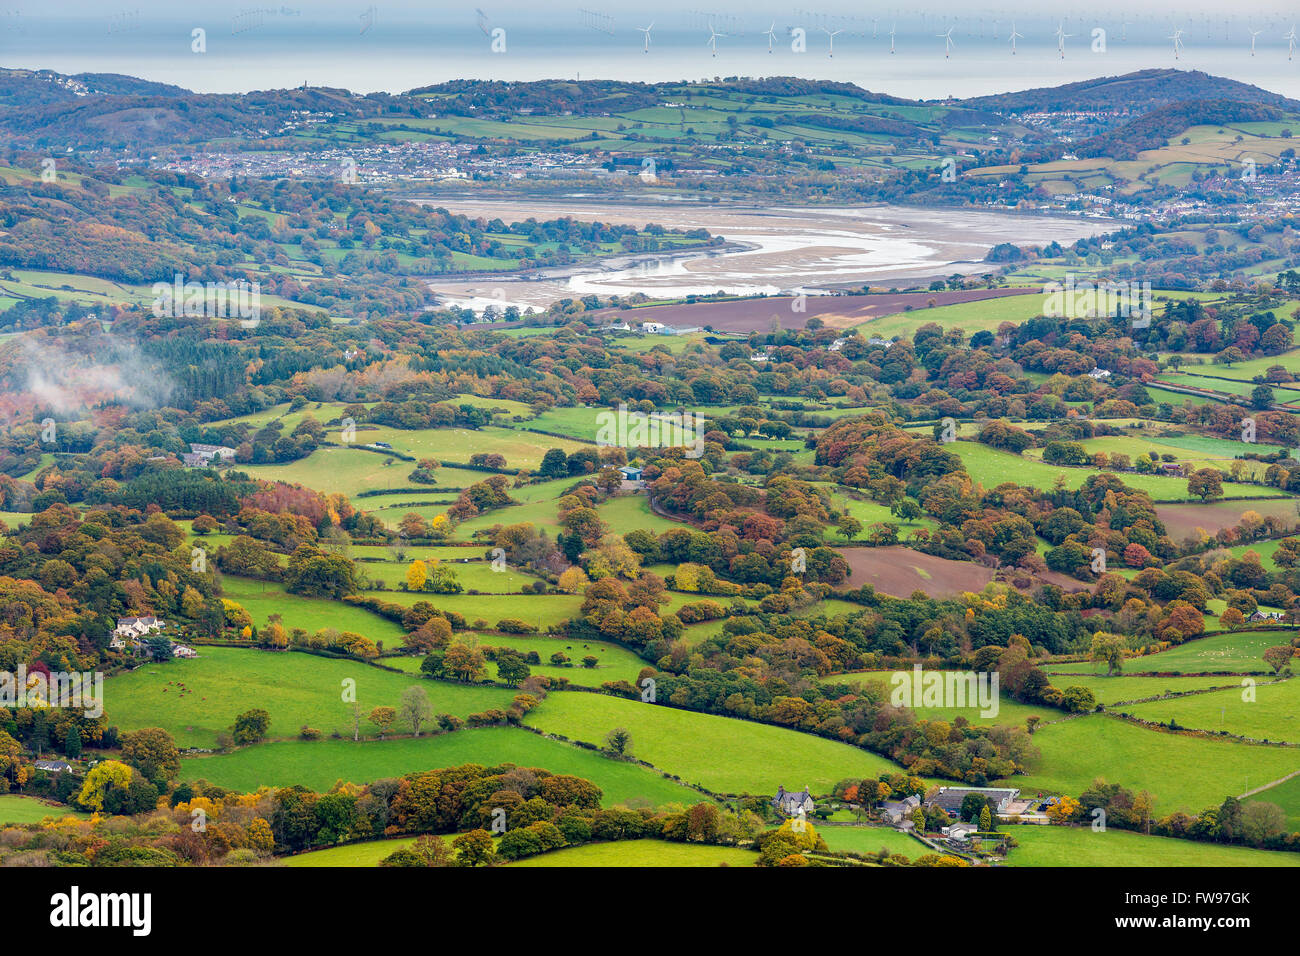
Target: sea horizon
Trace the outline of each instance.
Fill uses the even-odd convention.
[[[0,65],[10,68],[76,73],[114,73],[180,86],[197,93],[240,93],[311,86],[341,88],[357,93],[398,93],[453,80],[535,81],[555,78],[668,83],[716,78],[792,76],[811,80],[853,83],[870,91],[917,100],[960,98],[1048,87],[1157,68],[1199,70],[1300,99],[1300,63],[1288,58],[1287,23],[1279,19],[1206,21],[1189,19],[1176,56],[1164,21],[1032,16],[1015,20],[1016,53],[1011,52],[1012,19],[904,16],[895,20],[807,15],[755,16],[716,25],[716,57],[709,52],[710,22],[698,15],[663,13],[641,25],[653,25],[648,53],[636,19],[624,15],[597,29],[573,9],[548,20],[522,14],[485,14],[480,22],[474,8],[422,16],[359,3],[349,13],[297,11],[281,6],[243,14],[234,9],[211,14],[145,13],[130,9],[74,18],[48,12],[0,11]],[[193,31],[203,30],[203,52],[193,52]],[[1252,57],[1250,30],[1260,30]],[[1065,32],[1063,58],[1055,33]],[[947,28],[954,43],[945,57]]]

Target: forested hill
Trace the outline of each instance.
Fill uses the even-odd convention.
[[[1196,100],[1176,103],[1160,108],[1079,144],[1075,152],[1082,157],[1108,156],[1118,159],[1134,159],[1140,151],[1157,148],[1181,132],[1195,126],[1218,126],[1229,124],[1281,120],[1287,115],[1281,110],[1268,105],[1220,100]]]
[[[1200,72],[1164,68],[1145,70],[1120,76],[1101,78],[1058,86],[972,98],[961,101],[966,106],[991,110],[1002,113],[1043,112],[1151,110],[1177,102],[1193,100],[1229,100],[1238,102],[1264,104],[1293,110],[1300,109],[1300,102],[1249,84]]]

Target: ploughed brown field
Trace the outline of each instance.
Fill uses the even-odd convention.
[[[1213,533],[1240,524],[1242,515],[1247,511],[1254,511],[1263,517],[1272,516],[1294,526],[1298,521],[1295,499],[1251,499],[1207,503],[1159,504],[1156,508],[1157,514],[1163,523],[1170,538],[1176,542],[1181,542],[1183,538],[1196,534],[1197,528]]]
[[[857,587],[870,583],[879,591],[893,596],[906,598],[919,589],[934,598],[954,597],[965,591],[977,592],[994,579],[994,570],[971,562],[955,561],[930,555],[901,546],[837,549],[845,558],[851,569],[848,585]]]
[[[909,304],[916,310],[927,308],[931,299],[939,306],[1041,292],[1036,286],[1011,288],[835,296],[808,296],[805,311],[796,312],[791,309],[792,297],[784,296],[679,305],[652,306],[630,310],[607,309],[591,313],[592,317],[611,321],[656,322],[675,327],[708,327],[720,332],[768,331],[774,318],[786,329],[802,329],[809,317],[819,317],[829,328],[847,328],[871,319],[904,311]]]

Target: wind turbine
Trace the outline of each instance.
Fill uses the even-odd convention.
[[[649,50],[651,31],[654,25],[654,21],[652,21],[650,25],[644,28],[637,28],[639,32],[642,32],[644,36],[644,48],[643,52],[648,54]]]
[[[830,43],[829,53],[828,55],[833,58],[833,38],[844,30],[842,28],[832,31],[824,27],[820,30],[828,35]]]
[[[1061,59],[1065,59],[1065,39],[1073,36],[1064,32],[1063,26],[1063,22],[1058,24],[1058,29],[1055,34],[1058,40],[1058,51]]]
[[[952,38],[953,27],[949,27],[945,34],[936,35],[936,38],[945,39],[945,58],[950,58],[950,51],[955,45],[955,44]]]
[[[1251,37],[1251,56],[1255,57],[1255,51],[1256,37],[1264,31],[1261,30],[1250,31]]]
[[[1180,29],[1176,29],[1174,34],[1166,39],[1173,41],[1175,59],[1179,59],[1179,54],[1182,47],[1182,43],[1181,36],[1183,31]]]
[[[1294,23],[1289,33],[1284,37],[1288,42],[1288,58],[1289,60],[1293,59],[1293,55],[1296,47],[1297,39]]]
[[[769,29],[763,34],[769,37],[769,54],[773,53],[773,47],[775,39],[775,21],[773,21]]]
[[[711,48],[713,57],[716,57],[716,41],[718,38],[725,37],[727,34],[717,33],[710,21],[709,27],[710,33],[710,37],[707,43]]]
[[[879,19],[879,17],[872,17],[872,24],[873,28],[872,37],[873,40],[877,38],[877,30]]]
[[[895,53],[895,25],[891,24],[891,28],[889,34],[891,44],[890,51],[889,51],[891,55]]]
[[[1011,49],[1012,55],[1016,55],[1016,39],[1025,37],[1016,31],[1015,24],[1013,20],[1011,36],[1009,37],[1011,44]]]

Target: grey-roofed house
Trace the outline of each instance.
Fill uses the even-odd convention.
[[[813,811],[815,803],[807,787],[801,792],[790,792],[785,790],[783,786],[779,786],[776,796],[772,801],[772,805],[787,816],[795,816],[802,810],[805,815]]]
[[[992,801],[996,813],[1002,813],[1010,802],[1020,794],[1019,789],[1001,788],[948,787],[941,787],[933,798],[925,802],[925,806],[936,806],[955,817],[959,814],[963,801],[968,795],[975,794],[985,797]]]
[[[921,799],[915,795],[911,795],[900,801],[887,801],[881,804],[881,812],[883,817],[894,826],[900,826],[905,821],[910,822],[912,811],[921,805]]]

